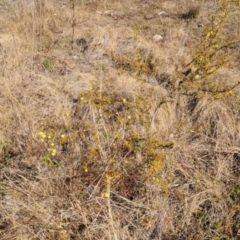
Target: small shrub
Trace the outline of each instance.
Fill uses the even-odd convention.
[[[219,77],[217,75],[220,69],[224,67],[234,68],[233,61],[233,55],[232,46],[236,45],[240,40],[238,39],[230,39],[224,33],[226,26],[225,26],[227,19],[228,21],[230,2],[224,2],[219,7],[217,11],[206,27],[197,46],[192,48],[192,60],[185,67],[187,70],[179,74],[180,80],[179,89],[182,94],[187,95],[196,96],[201,98],[207,94],[213,99],[218,99],[225,95],[233,95],[235,87],[239,86],[240,82],[235,83],[231,86],[227,85],[225,81]]]

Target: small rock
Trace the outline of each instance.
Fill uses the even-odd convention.
[[[23,131],[22,134],[22,135],[27,136],[29,134],[30,130],[27,126]]]
[[[160,35],[157,34],[153,36],[153,40],[156,42],[162,41],[163,39],[164,38]]]

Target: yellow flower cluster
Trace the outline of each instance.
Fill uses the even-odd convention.
[[[38,134],[41,138],[43,140],[47,138],[47,136],[44,132],[40,131],[39,133],[38,131]]]
[[[212,31],[208,31],[207,33],[207,37],[213,37],[214,35],[214,31],[210,30]]]
[[[53,136],[44,132],[40,131],[39,133],[38,131],[38,136],[40,137],[41,141],[46,142],[48,146],[47,151],[48,155],[53,156],[55,156],[57,151],[56,152],[55,144],[53,140]]]

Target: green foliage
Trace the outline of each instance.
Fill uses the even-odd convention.
[[[238,204],[240,204],[240,184],[232,184],[230,188],[230,196],[233,201]]]
[[[53,65],[51,61],[47,59],[45,59],[43,63],[44,68],[47,70],[51,70],[53,66],[51,65]]]

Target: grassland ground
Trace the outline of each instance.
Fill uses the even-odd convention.
[[[207,240],[240,240],[240,47],[240,12],[239,1],[169,0],[163,1],[61,0],[5,0],[0,3],[0,239],[65,240],[91,239],[182,240],[202,239]]]

